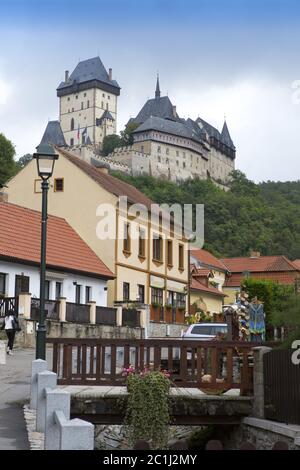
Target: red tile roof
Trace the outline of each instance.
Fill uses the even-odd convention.
[[[268,280],[282,284],[286,284],[290,285],[294,284],[295,280],[300,274],[297,270],[293,271],[284,271],[270,272],[272,271],[266,272],[256,272],[251,274],[250,278],[264,280]],[[247,278],[241,273],[233,273],[232,275],[226,278],[225,282],[224,287],[239,287],[243,281]]]
[[[266,272],[289,271],[296,271],[297,269],[295,265],[289,260],[284,256],[261,256],[257,257],[246,257],[228,258],[224,258],[221,260],[231,273],[255,272]]]
[[[224,294],[216,288],[211,286],[208,287],[204,285],[198,280],[196,278],[192,278],[191,285],[191,289],[194,290],[202,291],[213,295],[221,297],[225,297],[226,295]]]
[[[192,249],[191,252],[191,256],[192,256],[198,260],[202,265],[210,267],[215,268],[222,271],[226,271],[229,269],[223,264],[222,260],[219,259],[209,252],[203,249]]]
[[[296,259],[298,260],[294,260],[293,263],[296,268],[296,269],[300,271],[300,259]]]
[[[113,278],[114,276],[110,270],[64,219],[49,214],[47,226],[47,268],[54,268],[83,273],[98,277]],[[41,213],[33,210],[8,203],[0,203],[0,257],[7,259],[15,260],[36,264],[40,264],[41,217]]]

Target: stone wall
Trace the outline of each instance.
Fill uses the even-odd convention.
[[[174,338],[181,337],[181,331],[186,328],[186,325],[182,324],[171,324],[154,322],[150,322],[148,325],[147,330],[147,337],[150,338]]]
[[[224,433],[224,436],[217,436],[223,443],[225,449],[230,449],[234,450],[239,448],[242,443],[246,441],[250,442],[255,446],[257,450],[271,450],[276,441],[283,441],[287,443],[290,450],[300,450],[300,426],[292,425],[288,425],[267,420],[248,417],[243,419],[241,425],[234,427],[230,433]]]

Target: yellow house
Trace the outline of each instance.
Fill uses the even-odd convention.
[[[205,311],[203,312],[214,314],[218,314],[222,312],[222,306],[224,302],[225,294],[215,287],[214,287],[209,283],[214,276],[212,270],[207,269],[203,268],[198,268],[194,265],[192,265],[191,270],[190,302],[191,306],[191,313],[195,313],[200,310]]]
[[[150,306],[150,318],[155,321],[163,321],[171,323],[183,323],[186,309],[186,297],[189,273],[187,240],[182,238],[174,224],[169,232],[164,224],[165,214],[161,214],[156,221],[150,217],[150,211],[153,207],[153,202],[134,187],[108,174],[106,168],[99,168],[86,162],[67,150],[55,146],[59,157],[55,164],[54,172],[50,182],[48,197],[48,210],[50,214],[65,218],[83,239],[103,261],[116,276],[115,280],[108,281],[108,305],[112,306],[115,302],[139,302]],[[19,173],[8,182],[7,194],[9,202],[37,210],[41,208],[41,183],[37,175],[36,163],[33,159]],[[141,211],[136,210],[139,203]]]

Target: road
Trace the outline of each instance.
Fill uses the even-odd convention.
[[[23,412],[23,404],[29,400],[30,388],[31,363],[35,358],[35,351],[32,349],[16,349],[13,356],[7,356],[7,360],[5,365],[0,365],[0,450],[29,450],[29,446]]]

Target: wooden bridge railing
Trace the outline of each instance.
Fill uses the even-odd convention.
[[[47,342],[53,344],[53,371],[58,374],[59,384],[90,385],[126,385],[126,376],[123,371],[131,366],[138,371],[142,371],[146,368],[157,370],[165,370],[170,373],[170,377],[176,387],[196,387],[201,389],[220,390],[227,390],[233,388],[239,388],[242,395],[251,395],[253,388],[253,360],[252,347],[261,345],[257,343],[211,341],[207,342],[191,340],[173,339],[157,339],[137,340],[115,339],[70,339],[66,338],[52,339],[48,338]]]

